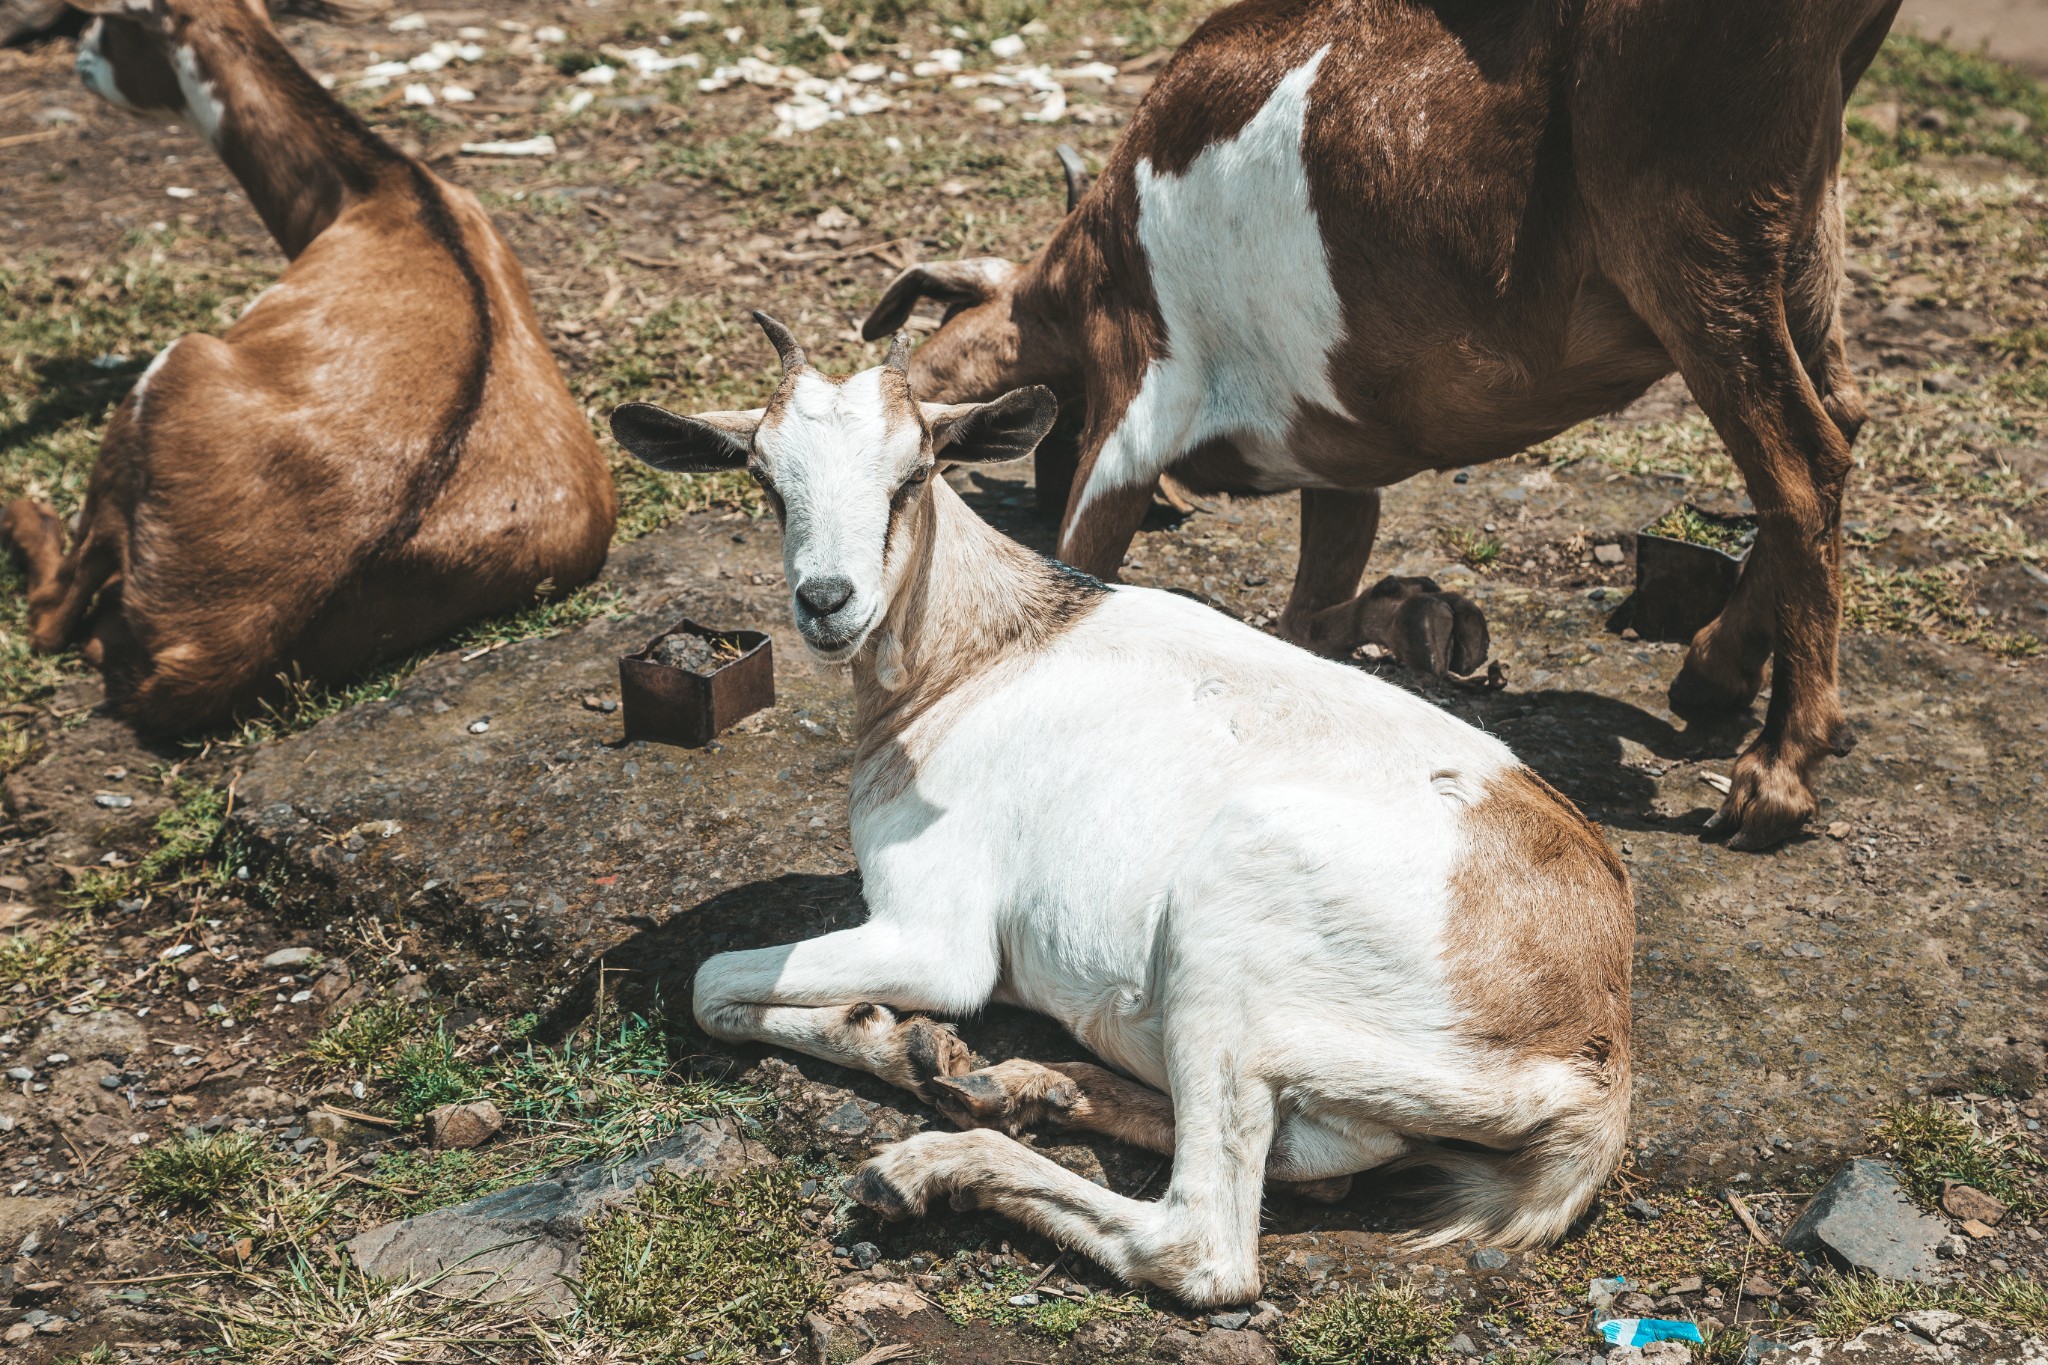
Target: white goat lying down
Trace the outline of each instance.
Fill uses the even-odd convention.
[[[1105,586],[1018,546],[979,520],[933,470],[934,462],[1003,461],[1029,454],[1056,416],[1048,390],[1023,388],[987,404],[923,405],[910,398],[900,334],[885,365],[838,381],[811,367],[786,329],[757,313],[782,356],[785,375],[766,409],[682,417],[645,403],[620,407],[611,428],[625,448],[662,470],[750,469],[783,523],[794,620],[819,659],[852,663],[861,736],[851,781],[852,836],[871,916],[864,926],[781,947],[718,954],[696,975],[695,1017],[715,1037],[771,1043],[872,1073],[917,1094],[972,1131],[924,1133],[880,1151],[848,1185],[857,1199],[892,1218],[920,1213],[936,1198],[998,1211],[1195,1306],[1243,1303],[1259,1290],[1256,1246],[1263,1181],[1322,1182],[1393,1162],[1441,1167],[1448,1187],[1434,1242],[1469,1236],[1514,1246],[1560,1236],[1620,1158],[1628,1110],[1632,901],[1625,872],[1591,824],[1493,739],[1399,689],[1159,590]],[[919,1014],[970,1015],[995,1000],[1048,1013],[1136,1083],[1095,1065],[1010,1062],[978,1071],[952,1030]],[[1171,1187],[1153,1204],[1104,1190],[1005,1135],[1036,1122],[1104,1133],[1173,1156]]]

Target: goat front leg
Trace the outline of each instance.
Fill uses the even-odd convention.
[[[1105,1190],[992,1129],[923,1134],[882,1150],[847,1182],[851,1196],[887,1218],[919,1216],[942,1197],[960,1209],[984,1209],[1018,1221],[1065,1246],[1074,1247],[1127,1281],[1157,1285],[1197,1308],[1249,1302],[1260,1288],[1256,1251],[1265,1158],[1273,1137],[1276,1109],[1271,1089],[1254,1079],[1226,1071],[1205,1080],[1195,1101],[1176,1111],[1172,1180],[1162,1200],[1148,1204]]]
[[[949,1026],[918,1012],[964,1013],[980,1007],[993,989],[998,969],[994,948],[931,932],[905,933],[892,923],[871,923],[790,945],[720,954],[703,963],[695,980],[693,1010],[699,1025],[716,1038],[779,1046],[872,1074],[929,1101],[934,1078],[962,1074],[973,1067],[972,1053]]]
[[[1343,659],[1368,642],[1388,650],[1408,669],[1440,676],[1448,671],[1464,674],[1477,670],[1487,657],[1490,641],[1483,613],[1463,595],[1444,592],[1433,579],[1386,577],[1363,595],[1357,589],[1376,536],[1381,510],[1380,491],[1350,492],[1306,488],[1301,494],[1301,541],[1296,580],[1277,629],[1285,638],[1326,657]]]

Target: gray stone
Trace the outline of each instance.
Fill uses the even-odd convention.
[[[871,1268],[880,1258],[880,1248],[875,1244],[863,1241],[853,1244],[849,1250],[850,1258],[856,1267],[863,1270]]]
[[[251,1085],[235,1092],[228,1101],[228,1111],[238,1117],[263,1118],[288,1116],[297,1110],[299,1102],[293,1095],[273,1087],[262,1085]]]
[[[558,1316],[573,1311],[577,1301],[571,1283],[578,1273],[585,1227],[589,1219],[661,1174],[700,1174],[715,1180],[768,1159],[757,1144],[746,1142],[731,1123],[699,1123],[620,1161],[584,1163],[542,1180],[362,1232],[344,1245],[359,1267],[372,1276],[403,1281],[445,1273],[440,1289],[495,1301],[519,1298],[523,1307]]]
[[[1510,1264],[1511,1258],[1506,1252],[1498,1248],[1482,1247],[1474,1252],[1468,1259],[1469,1265],[1475,1270],[1483,1272],[1496,1272],[1504,1269]]]
[[[1211,1314],[1207,1320],[1212,1327],[1228,1330],[1241,1330],[1247,1327],[1252,1315],[1244,1310]]]
[[[1940,1275],[1935,1250],[1947,1232],[1946,1226],[1920,1212],[1901,1185],[1895,1168],[1886,1162],[1860,1158],[1850,1163],[1814,1196],[1782,1239],[1784,1247],[1797,1253],[1821,1256],[1845,1268],[1896,1280],[1932,1282]]]
[[[303,965],[310,961],[317,955],[313,948],[301,946],[278,949],[266,956],[262,961],[262,966],[267,969],[293,968]]]
[[[1253,1331],[1213,1329],[1200,1335],[1179,1329],[1165,1333],[1154,1344],[1152,1353],[1155,1358],[1192,1365],[1278,1365],[1278,1352],[1264,1337]]]

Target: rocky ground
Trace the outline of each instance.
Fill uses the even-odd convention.
[[[781,1359],[1027,1362],[1635,1359],[1593,1333],[1609,1317],[1688,1319],[1706,1335],[1693,1360],[2048,1359],[2044,898],[2048,729],[2037,643],[2048,631],[2048,357],[2040,87],[1937,46],[1895,43],[1851,118],[1852,354],[1874,406],[1853,488],[1844,689],[1860,743],[1822,775],[1823,812],[1808,835],[1766,856],[1729,853],[1699,831],[1755,717],[1687,727],[1663,703],[1680,649],[1620,629],[1641,528],[1680,501],[1740,511],[1733,471],[1677,382],[1522,459],[1395,489],[1374,571],[1435,574],[1485,607],[1503,685],[1423,689],[1498,734],[1607,828],[1639,892],[1633,1152],[1592,1221],[1553,1251],[1404,1253],[1402,1188],[1367,1181],[1336,1207],[1269,1200],[1262,1301],[1208,1317],[1126,1289],[1058,1248],[976,1215],[883,1227],[837,1195],[837,1179],[877,1144],[943,1120],[874,1081],[788,1054],[723,1050],[687,1026],[691,970],[709,952],[809,935],[861,914],[843,809],[852,712],[844,678],[812,666],[788,627],[774,526],[740,487],[622,477],[625,531],[602,582],[569,602],[477,629],[454,647],[196,744],[147,745],[98,711],[93,679],[25,654],[13,604],[0,631],[7,826],[0,838],[0,1291],[0,1359]],[[832,366],[872,359],[848,329],[903,261],[1030,247],[1057,215],[1055,141],[1100,155],[1191,11],[1054,5],[1035,15],[947,9],[913,19],[735,6],[708,16],[609,2],[562,9],[522,2],[288,31],[295,48],[385,130],[483,194],[526,263],[564,365],[595,417],[624,396],[710,407],[761,389],[768,357],[743,309],[779,310]],[[0,275],[0,489],[75,500],[103,417],[151,353],[185,328],[218,328],[278,265],[225,173],[182,131],[123,121],[77,92],[60,39],[0,55]],[[683,618],[772,636],[778,703],[699,751],[623,741],[616,659]],[[1290,505],[1218,499],[1147,525],[1124,573],[1268,626],[1285,595],[1296,543]],[[1023,469],[955,476],[978,511],[1028,544],[1050,544]],[[987,1058],[1080,1055],[1044,1021],[998,1010],[961,1028]],[[1161,1162],[1107,1144],[1038,1140],[1057,1160],[1128,1193],[1157,1188]],[[549,158],[461,152],[547,133]]]

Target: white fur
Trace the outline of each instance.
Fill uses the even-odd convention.
[[[205,78],[199,67],[196,55],[190,46],[179,46],[173,54],[173,66],[185,103],[185,119],[215,150],[219,151],[219,133],[225,110],[213,82]]]
[[[853,582],[854,596],[832,621],[832,635],[822,638],[800,610],[796,615],[813,650],[826,660],[842,659],[860,646],[882,610],[883,547],[891,492],[921,457],[921,437],[914,421],[890,428],[878,369],[858,374],[839,385],[808,369],[797,375],[779,420],[761,425],[755,446],[785,503],[785,567],[795,611],[795,593],[808,579],[839,575]]]
[[[1166,353],[1151,362],[1133,401],[1101,449],[1079,507],[1111,489],[1152,483],[1174,460],[1208,439],[1227,438],[1238,446],[1272,489],[1315,485],[1317,481],[1290,453],[1287,433],[1302,406],[1344,411],[1328,376],[1328,356],[1343,334],[1342,310],[1313,206],[1300,142],[1312,88],[1327,47],[1281,79],[1266,103],[1235,137],[1205,147],[1181,176],[1157,174],[1148,158],[1135,167],[1138,227],[1165,332]]]
[[[175,340],[155,355],[130,390],[128,401],[133,404],[132,418],[139,422],[142,418],[146,392],[151,383],[167,361],[179,342]]]
[[[133,111],[134,107],[121,93],[115,79],[112,66],[105,56],[101,44],[104,34],[104,20],[95,16],[87,25],[80,37],[75,59],[75,68],[83,84],[96,95],[121,108]]]

